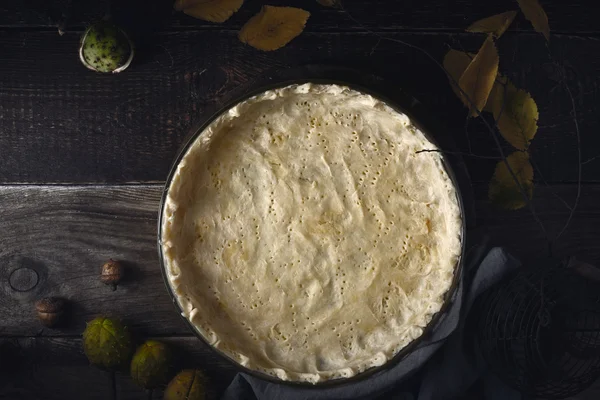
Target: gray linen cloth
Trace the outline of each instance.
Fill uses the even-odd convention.
[[[462,330],[466,316],[471,306],[480,294],[496,283],[509,272],[518,267],[520,263],[501,248],[493,248],[487,252],[482,245],[470,250],[467,255],[463,277],[448,309],[437,324],[431,335],[424,339],[417,348],[394,366],[355,383],[326,388],[296,387],[269,382],[244,373],[238,374],[224,393],[222,400],[330,400],[373,399],[384,395],[385,399],[408,400],[447,400],[459,397],[480,377],[484,377],[485,398],[491,400],[499,399],[508,400],[521,398],[518,394],[507,388],[492,376],[487,374],[483,361],[472,356],[473,351],[465,351],[465,343]],[[407,392],[402,387],[401,383],[423,366],[420,389],[415,394]]]

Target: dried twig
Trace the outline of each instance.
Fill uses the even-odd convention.
[[[572,210],[572,206],[568,204],[569,203],[560,196],[552,189],[550,185],[545,179],[543,175],[541,170],[535,161],[535,160],[531,159],[533,167],[534,168],[536,172],[536,176],[537,176],[541,179],[544,184],[550,191],[553,196],[563,203],[568,210]]]
[[[562,82],[565,88],[570,100],[572,108],[572,115],[575,127],[575,131],[577,143],[578,161],[578,169],[577,194],[572,208],[565,224],[559,233],[554,239],[554,241],[558,240],[560,237],[566,230],[570,223],[579,204],[581,193],[582,169],[581,139],[581,138],[575,103],[571,90],[566,81],[566,77],[562,73]]]
[[[431,152],[446,154],[466,156],[470,157],[483,159],[502,160],[502,158],[498,156],[489,156],[479,155],[468,152],[448,151],[437,149],[425,149],[417,151],[416,150],[415,154],[426,153],[433,153]]]
[[[600,159],[600,155],[596,155],[598,156],[595,156],[586,160],[587,161],[584,161],[580,164],[584,165],[594,161],[597,159]]]

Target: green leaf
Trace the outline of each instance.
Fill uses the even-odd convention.
[[[494,90],[490,97],[492,105],[492,111],[501,135],[513,146],[517,149],[522,150],[526,150],[537,133],[539,115],[538,108],[536,103],[529,93],[524,90],[516,88],[507,78],[504,78],[505,85],[499,84]]]
[[[494,174],[490,182],[488,195],[491,202],[499,207],[510,210],[516,210],[525,207],[528,201],[532,198],[533,190],[533,169],[530,163],[528,153],[519,151],[513,153],[507,157],[507,161],[526,195],[527,195],[527,200],[523,195],[517,183],[508,169],[504,161],[500,161],[496,166]]]

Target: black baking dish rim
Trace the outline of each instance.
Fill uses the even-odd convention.
[[[331,387],[337,387],[361,381],[379,372],[391,369],[418,347],[421,342],[430,335],[438,325],[456,296],[463,274],[463,266],[466,248],[466,231],[474,216],[471,192],[468,175],[461,158],[454,155],[440,154],[444,167],[455,187],[462,219],[461,238],[461,252],[458,259],[452,284],[446,295],[441,310],[434,314],[421,336],[411,342],[381,366],[373,367],[348,378],[337,378],[315,383],[283,380],[271,375],[242,366],[238,362],[210,344],[187,318],[183,316],[181,307],[177,301],[167,275],[162,248],[162,228],[164,204],[174,175],[180,162],[190,147],[202,133],[206,127],[222,114],[237,104],[263,92],[291,85],[298,85],[308,83],[341,85],[372,96],[384,102],[393,109],[407,115],[411,121],[425,136],[428,140],[441,149],[455,149],[447,131],[445,136],[434,137],[429,133],[434,129],[440,135],[444,135],[436,121],[429,117],[422,104],[411,96],[398,89],[393,89],[377,76],[356,69],[326,65],[308,65],[275,71],[269,76],[253,81],[230,94],[225,101],[217,104],[216,109],[193,128],[181,147],[168,175],[161,198],[158,221],[158,249],[162,276],[170,296],[178,312],[192,331],[205,345],[238,370],[260,379],[274,383],[298,387],[319,389]],[[438,139],[445,139],[442,148]]]

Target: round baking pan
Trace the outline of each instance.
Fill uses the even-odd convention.
[[[335,379],[314,383],[282,380],[274,376],[244,367],[224,353],[210,345],[202,335],[187,318],[183,316],[181,307],[175,296],[167,275],[162,248],[162,237],[163,209],[170,186],[177,167],[189,148],[209,124],[236,104],[265,91],[296,84],[310,83],[343,85],[381,100],[397,111],[406,114],[414,125],[433,143],[439,148],[452,151],[455,147],[448,132],[439,125],[416,99],[376,76],[350,68],[321,65],[308,65],[275,71],[249,83],[231,93],[225,98],[218,101],[212,112],[205,113],[206,117],[192,129],[175,159],[166,181],[160,204],[158,223],[158,247],[161,270],[165,284],[176,308],[189,327],[204,344],[241,371],[269,382],[315,389],[355,383],[381,371],[386,370],[399,363],[433,332],[450,305],[459,287],[463,272],[463,264],[465,253],[467,225],[471,225],[474,215],[470,184],[467,172],[461,158],[455,155],[441,154],[443,164],[456,189],[462,219],[461,252],[456,266],[454,278],[440,311],[434,315],[421,336],[400,350],[396,355],[381,366],[370,368],[352,377]]]

